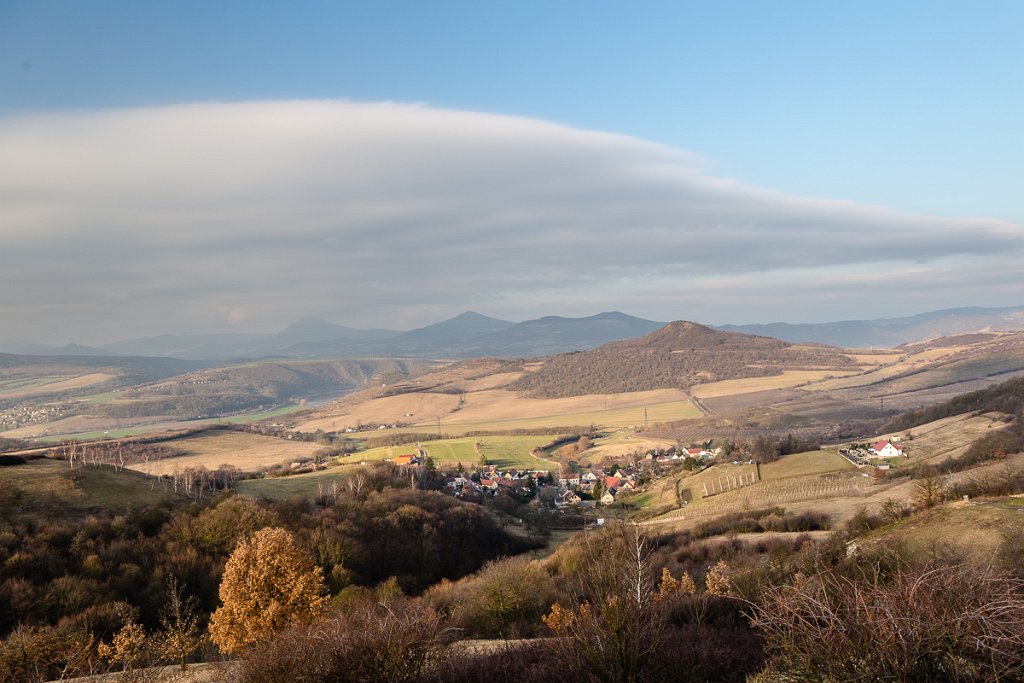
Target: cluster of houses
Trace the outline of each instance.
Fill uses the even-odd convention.
[[[642,484],[657,479],[657,468],[639,464],[616,466],[608,470],[594,469],[583,472],[562,471],[556,476],[547,470],[519,470],[512,468],[503,470],[494,465],[487,465],[473,472],[447,472],[443,474],[445,490],[458,497],[477,495],[495,495],[501,490],[535,500],[536,504],[561,509],[575,507],[583,509],[614,504],[623,493],[632,492]],[[701,459],[711,457],[712,453],[704,448],[675,450],[668,452],[648,453],[645,460],[671,464],[689,457]],[[422,450],[416,453],[394,456],[390,461],[404,467],[423,467],[427,459]]]
[[[53,421],[62,417],[71,409],[65,404],[50,403],[52,404],[18,406],[6,411],[0,411],[0,431]]]
[[[661,463],[669,463],[689,458],[699,460],[705,460],[718,454],[718,449],[712,450],[706,447],[676,448],[675,447],[655,452],[648,452],[647,457]]]

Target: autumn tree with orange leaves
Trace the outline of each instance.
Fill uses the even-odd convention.
[[[322,613],[326,601],[322,570],[314,564],[309,556],[298,547],[290,533],[283,528],[264,528],[239,544],[228,560],[219,590],[222,606],[213,613],[210,623],[211,640],[225,653],[238,653],[288,625],[311,620]]]

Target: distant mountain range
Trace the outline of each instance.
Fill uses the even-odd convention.
[[[660,328],[665,324],[614,312],[579,318],[552,316],[516,323],[467,312],[451,319],[406,332],[381,329],[359,329],[336,325],[320,319],[306,319],[295,323],[278,333],[266,335],[240,334],[168,335],[120,341],[93,347],[74,345],[55,347],[38,344],[7,345],[0,348],[0,352],[60,356],[139,356],[211,361],[276,357],[294,358],[385,357],[465,359],[479,356],[526,357],[590,349],[611,341],[638,337]]]
[[[552,316],[516,323],[468,311],[454,318],[406,332],[384,329],[356,329],[313,318],[301,320],[275,334],[237,334],[166,335],[114,342],[93,348],[74,344],[58,347],[36,344],[0,345],[0,352],[35,355],[70,356],[125,356],[166,357],[189,360],[217,361],[274,357],[295,358],[331,358],[388,357],[458,359],[486,356],[513,358],[538,356],[593,349],[609,342],[637,338],[663,327],[665,323],[642,319],[616,311],[580,318]],[[847,347],[891,347],[935,337],[981,331],[1005,331],[1024,330],[1024,306],[1004,308],[965,308],[941,310],[908,317],[812,324],[777,323],[754,325],[724,325],[715,329],[772,337],[792,343],[811,342]]]
[[[847,347],[880,347],[889,348],[912,342],[944,336],[983,331],[1024,331],[1024,306],[1001,308],[985,308],[977,307],[948,309],[924,313],[907,317],[846,321],[817,324],[800,324],[778,323],[751,325],[724,325],[717,329],[768,336],[791,342],[812,342]]]

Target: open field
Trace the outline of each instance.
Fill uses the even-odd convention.
[[[19,384],[19,380],[12,384],[6,384],[0,387],[0,399],[12,399],[43,395],[82,388],[107,382],[117,378],[109,373],[90,373],[82,375],[69,377],[51,377],[35,378],[24,384]]]
[[[698,500],[681,509],[673,510],[645,522],[649,524],[672,523],[684,520],[702,519],[739,511],[783,506],[789,509],[795,504],[813,501],[812,509],[828,512],[833,516],[852,515],[855,507],[867,506],[869,497],[890,489],[891,485],[877,484],[872,480],[853,473],[822,477],[798,477],[762,482],[728,491],[718,495]],[[838,514],[835,509],[839,501],[845,501],[849,507]]]
[[[647,437],[627,428],[621,428],[606,437],[600,438],[594,441],[594,446],[580,455],[580,461],[585,464],[603,462],[601,461],[620,459],[637,451],[644,452],[651,449],[666,448],[675,445],[674,441]]]
[[[916,515],[873,532],[863,541],[867,545],[896,542],[906,551],[923,558],[929,558],[940,552],[945,557],[962,557],[986,566],[994,563],[996,551],[1005,532],[1013,529],[1024,530],[1024,517],[1019,504],[1022,499],[1006,498],[981,499],[967,503],[956,501],[940,506],[925,513]]]
[[[691,387],[691,394],[701,399],[765,391],[773,389],[789,388],[832,378],[850,376],[858,371],[827,370],[787,370],[778,375],[726,380],[705,384],[699,384]]]
[[[881,435],[872,441],[891,436],[899,436],[903,439],[900,444],[907,450],[908,459],[897,458],[891,459],[893,466],[899,466],[907,462],[916,463],[924,461],[936,462],[963,454],[973,441],[991,430],[1005,427],[1004,416],[997,413],[987,413],[980,415],[965,414],[949,417],[903,431]]]
[[[482,452],[489,464],[493,464],[503,469],[514,467],[518,469],[534,469],[549,470],[558,466],[554,462],[533,457],[529,452],[534,448],[550,442],[554,437],[549,435],[533,436],[501,436],[471,437],[423,442],[418,445],[439,465],[456,465],[461,462],[464,466],[473,467],[479,465],[480,457],[476,450],[475,443],[480,442]],[[338,460],[344,463],[358,463],[364,461],[379,461],[405,454],[413,454],[417,451],[415,443],[401,446],[374,448],[347,456]]]
[[[460,398],[458,394],[448,394],[421,392],[408,393],[366,400],[353,405],[342,402],[339,406],[341,413],[325,415],[328,410],[324,409],[318,412],[319,417],[300,422],[296,428],[301,431],[310,432],[321,430],[329,432],[338,431],[364,424],[392,424],[398,422],[409,424],[436,424],[437,418],[445,416],[458,407]]]
[[[613,394],[599,394],[547,399],[525,397],[515,392],[504,390],[488,390],[467,395],[464,406],[457,412],[442,420],[442,424],[496,421],[520,418],[540,418],[556,416],[601,413],[613,414],[619,411],[640,408],[648,406],[652,409],[657,405],[663,406],[688,403],[689,398],[683,391],[676,389],[662,389],[658,390]]]
[[[339,414],[327,416],[321,410],[318,417],[301,423],[298,428],[303,431],[338,431],[361,423],[368,424],[403,422],[409,425],[408,431],[421,431],[425,428],[436,429],[438,418],[444,432],[455,433],[596,424],[607,428],[644,424],[645,408],[648,422],[695,418],[701,416],[685,393],[677,389],[669,389],[606,395],[591,395],[552,399],[526,398],[514,392],[498,389],[486,389],[461,395],[417,392],[367,400],[347,406],[343,401],[338,407]]]
[[[931,348],[894,358],[887,364],[863,373],[820,382],[814,388],[827,391],[865,386],[880,382],[908,372],[921,370],[950,355],[957,349],[940,347]]]
[[[521,428],[543,428],[572,425],[595,425],[607,428],[631,427],[649,422],[699,418],[702,413],[686,398],[665,399],[676,396],[678,390],[660,390],[656,392],[644,392],[606,396],[588,396],[565,399],[519,399],[473,411],[461,410],[441,420],[441,426],[451,432],[482,431],[497,431]]]
[[[243,471],[254,471],[277,464],[310,457],[321,448],[318,444],[234,431],[221,430],[166,441],[161,444],[179,451],[184,455],[150,462],[148,466],[150,474],[168,474],[178,469],[205,467],[209,469],[215,469],[223,464],[233,465]],[[133,465],[134,470],[144,471],[147,465]]]
[[[127,420],[118,421],[111,418],[100,418],[83,415],[76,415],[49,422],[30,425],[6,431],[0,435],[12,438],[32,439],[39,438],[51,441],[55,441],[65,438],[89,438],[81,435],[96,435],[92,438],[103,438],[104,432],[110,430],[120,429],[118,422],[127,422]],[[169,418],[156,417],[150,420],[135,420],[131,421],[142,427],[158,423]]]
[[[339,481],[350,474],[362,468],[357,464],[330,467],[313,472],[279,477],[272,477],[243,480],[236,485],[237,491],[242,494],[258,498],[285,499],[297,496],[310,497],[318,495],[322,491],[327,491],[333,482]]]
[[[745,463],[716,465],[698,473],[665,478],[629,499],[631,504],[657,515],[643,523],[648,524],[668,523],[682,525],[685,520],[702,519],[731,512],[813,501],[821,508],[822,500],[846,497],[859,502],[872,493],[873,480],[862,478],[854,466],[834,452],[812,451],[784,456],[775,462],[761,465],[761,481],[757,480],[757,466]],[[680,509],[677,503],[676,489],[688,504]],[[842,513],[853,515],[852,509]]]
[[[15,438],[33,439],[45,442],[56,442],[67,439],[84,441],[144,435],[193,429],[200,426],[219,424],[246,424],[289,414],[304,409],[296,404],[290,404],[269,410],[230,416],[197,420],[178,420],[168,417],[158,417],[144,419],[120,420],[79,415],[48,423],[34,425],[4,432],[0,436]],[[123,427],[115,426],[123,422],[131,422],[133,426]]]
[[[66,461],[46,458],[36,458],[22,465],[0,467],[0,481],[13,484],[27,493],[29,506],[52,504],[60,505],[62,512],[84,512],[94,508],[121,510],[134,505],[148,505],[164,500],[185,500],[169,491],[165,491],[156,481],[136,472],[126,470],[116,471],[108,466],[88,466],[71,468]]]
[[[858,469],[835,451],[819,450],[787,455],[774,462],[761,465],[761,472],[762,480],[767,481],[795,477],[819,475],[831,472],[848,472]]]
[[[7,398],[24,389],[31,389],[43,385],[54,383],[72,378],[75,375],[43,375],[45,376],[15,377],[7,379],[0,379],[0,398]]]

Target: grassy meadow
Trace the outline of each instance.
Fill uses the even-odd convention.
[[[534,469],[548,470],[555,466],[551,461],[539,459],[531,455],[531,450],[549,442],[555,437],[550,435],[524,436],[495,435],[430,441],[423,442],[418,445],[440,466],[455,466],[460,463],[467,467],[474,467],[479,463],[481,454],[477,452],[475,444],[480,443],[482,454],[488,462],[501,468]],[[380,461],[407,454],[415,454],[417,449],[415,443],[400,446],[380,447],[366,450],[338,459],[343,463],[352,463]]]
[[[126,470],[116,471],[110,466],[88,466],[71,468],[66,461],[47,458],[35,458],[22,465],[0,467],[0,482],[12,484],[28,494],[30,507],[52,505],[59,507],[64,514],[75,514],[84,513],[91,509],[123,510],[129,507],[147,505],[163,500],[181,501],[185,499],[165,489],[155,481],[139,473]]]
[[[205,467],[214,470],[222,464],[232,465],[247,473],[294,460],[311,457],[322,446],[311,442],[290,440],[231,430],[216,430],[208,432],[165,441],[161,444],[180,452],[180,456],[151,461],[148,466],[150,474],[168,474],[178,469]],[[132,467],[138,471],[144,470],[148,465],[138,464]]]

